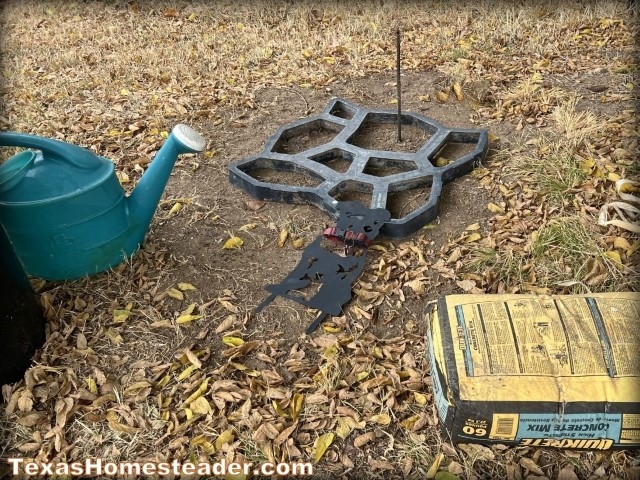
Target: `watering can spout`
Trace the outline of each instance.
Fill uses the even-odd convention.
[[[131,235],[127,242],[129,248],[124,249],[134,251],[141,244],[160,200],[174,165],[179,155],[186,153],[195,153],[203,151],[206,145],[205,139],[198,132],[183,124],[178,124],[172,130],[169,136],[127,199],[128,205],[130,224],[132,228]]]

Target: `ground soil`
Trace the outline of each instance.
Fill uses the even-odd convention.
[[[441,431],[427,354],[425,308],[442,294],[467,292],[562,293],[638,290],[629,278],[638,271],[637,235],[596,225],[601,206],[617,199],[616,178],[637,180],[637,48],[637,11],[620,2],[582,2],[579,9],[553,2],[520,2],[519,6],[476,1],[466,7],[435,1],[427,10],[411,2],[151,2],[112,0],[102,3],[14,1],[0,8],[2,71],[0,128],[45,136],[83,146],[113,161],[124,188],[130,192],[177,122],[193,126],[208,142],[202,154],[179,156],[141,250],[109,271],[64,283],[31,279],[46,316],[46,339],[21,381],[2,387],[4,403],[0,413],[0,478],[9,478],[7,457],[68,462],[96,458],[116,461],[315,461],[315,478],[411,478],[638,479],[640,460],[637,451],[576,452],[503,445],[455,444]],[[258,313],[254,311],[269,295],[268,285],[280,283],[303,258],[305,248],[336,220],[316,206],[257,200],[230,182],[228,165],[244,159],[264,157],[251,175],[264,181],[308,188],[325,180],[326,169],[282,168],[288,156],[315,149],[309,158],[339,172],[365,170],[329,192],[334,198],[380,204],[374,180],[403,172],[403,181],[392,183],[387,208],[396,219],[428,202],[433,191],[429,177],[416,183],[409,172],[421,167],[412,156],[434,132],[416,120],[419,113],[449,128],[488,129],[492,144],[477,173],[456,178],[442,188],[437,218],[406,238],[377,237],[366,253],[365,269],[348,293],[342,316],[332,316],[311,336],[303,332],[319,313],[280,296]],[[369,119],[342,150],[322,148],[354,114],[348,103],[330,102],[335,96],[370,109],[388,109],[382,125]],[[399,27],[401,36],[403,133],[399,143],[395,122],[398,103],[393,44]],[[451,143],[428,158],[438,168],[467,153],[469,145]],[[330,120],[300,121],[323,112],[331,104]],[[377,151],[364,166],[358,148]],[[382,161],[387,150],[400,152],[394,162]],[[280,128],[288,128],[275,145],[270,139]],[[325,242],[337,254],[342,246]],[[316,283],[300,293],[310,296]],[[585,226],[584,236],[571,226]]]
[[[227,177],[227,165],[259,153],[276,130],[292,122],[323,111],[330,99],[337,96],[369,108],[393,110],[396,106],[388,102],[395,97],[396,87],[389,84],[390,76],[381,74],[334,85],[322,90],[262,89],[256,97],[257,109],[238,117],[223,118],[223,122],[216,126],[204,124],[197,126],[219,152],[213,159],[199,162],[199,168],[192,172],[190,159],[184,160],[174,171],[165,193],[167,199],[183,197],[192,191],[198,205],[190,208],[213,213],[187,226],[183,215],[163,219],[158,215],[147,238],[153,244],[165,246],[181,265],[166,285],[177,279],[191,283],[213,298],[221,296],[224,289],[233,289],[243,309],[250,311],[266,297],[265,285],[279,282],[291,271],[301,257],[301,250],[293,248],[290,241],[283,249],[277,246],[279,230],[284,226],[308,244],[327,227],[335,223],[331,217],[316,206],[286,204],[269,201],[257,211],[246,206],[253,199],[244,191],[231,185]],[[479,222],[482,226],[490,214],[485,205],[492,200],[487,191],[472,176],[465,176],[445,185],[439,201],[439,214],[428,230],[421,230],[407,239],[425,235],[434,252],[468,225]],[[418,97],[435,92],[438,77],[428,73],[403,75],[403,111],[423,114],[450,128],[475,128],[473,104],[451,100],[447,103],[420,101]],[[316,315],[293,301],[278,299],[261,313],[250,318],[247,327],[268,336],[274,329],[285,332],[286,342],[293,346]],[[398,335],[409,319],[421,326],[425,303],[458,288],[452,283],[434,281],[424,298],[406,299],[401,312],[381,312],[386,321],[373,325],[374,333],[382,338]],[[357,144],[365,148],[391,149],[396,147],[396,125],[366,126],[358,132]],[[390,195],[390,210],[394,218],[405,215],[428,199],[430,187],[423,186]],[[319,145],[330,138],[325,129],[305,131],[300,140],[303,147],[293,145],[294,136],[281,143],[279,148],[288,154]],[[251,173],[261,180],[294,185],[315,185],[318,181],[305,182],[304,175],[265,169]],[[423,145],[431,135],[410,124],[403,129],[403,147],[412,149]],[[244,245],[239,250],[225,250],[221,247],[231,234],[243,237]],[[340,200],[359,200],[366,202],[370,196],[366,192],[351,191],[336,197]],[[491,126],[492,133],[503,137],[514,130],[514,126],[504,122]],[[459,147],[446,153],[448,159],[467,152]],[[367,262],[376,263],[377,253],[371,250]],[[482,164],[491,168],[491,151]],[[242,232],[241,226],[257,224],[255,228]],[[380,236],[380,242],[391,241]]]
[[[255,96],[256,108],[239,113],[228,112],[215,122],[193,125],[209,142],[207,150],[218,152],[213,156],[182,156],[174,169],[140,255],[151,254],[157,249],[166,250],[167,274],[159,278],[154,291],[162,292],[180,282],[188,282],[197,288],[197,293],[182,301],[167,298],[177,316],[193,300],[203,304],[231,296],[241,318],[243,338],[274,339],[279,351],[291,351],[305,336],[305,330],[318,314],[291,300],[278,297],[258,314],[253,311],[269,294],[264,286],[280,283],[301,259],[303,247],[294,248],[293,239],[302,239],[307,246],[327,227],[335,224],[334,219],[316,206],[279,203],[272,201],[258,202],[247,193],[229,183],[228,166],[233,162],[259,155],[270,138],[278,129],[298,120],[322,112],[333,97],[341,97],[368,108],[394,110],[395,87],[390,82],[390,75],[379,74],[341,83],[335,81],[329,89],[264,88]],[[439,249],[462,233],[468,225],[478,223],[483,237],[489,232],[487,220],[492,216],[486,204],[499,201],[472,175],[465,175],[445,185],[439,199],[438,217],[429,225],[404,239],[377,238],[375,242],[381,246],[425,239],[424,256],[432,263],[437,260]],[[438,75],[431,73],[403,74],[403,111],[422,114],[450,128],[485,128],[502,142],[514,140],[533,126],[525,125],[524,132],[518,132],[516,124],[507,120],[491,123],[475,114],[477,105],[470,94],[461,102],[451,96],[447,102],[419,100],[441,89]],[[427,269],[424,293],[417,295],[409,293],[403,302],[384,302],[376,309],[372,320],[357,320],[349,313],[343,321],[358,322],[383,341],[412,334],[423,337],[425,330],[425,307],[441,295],[463,292],[454,280]],[[197,345],[210,347],[212,353],[202,365],[214,370],[226,362],[221,353],[225,348],[215,330],[229,312],[219,309],[215,313],[180,329],[180,334],[164,329],[150,333],[144,322],[132,322],[127,336],[139,337],[142,350],[155,349],[158,358],[169,358],[179,348]],[[393,150],[397,146],[395,125],[369,125],[359,131],[353,143],[363,148]],[[430,191],[429,184],[391,193],[388,208],[395,219],[427,202]],[[328,142],[335,133],[322,128],[315,128],[287,138],[275,146],[283,153],[298,153]],[[301,186],[317,185],[320,180],[308,175],[265,168],[250,172],[262,181]],[[415,151],[429,139],[428,132],[405,124],[401,151]],[[379,165],[374,162],[365,169],[369,175],[382,176],[407,171],[412,165]],[[273,367],[287,383],[293,375],[287,368],[264,364],[257,358],[249,358],[245,366],[259,371]],[[468,145],[451,144],[435,155],[450,161],[468,152]],[[364,282],[380,260],[381,252],[372,248],[367,253],[367,268],[361,278]],[[337,171],[347,171],[350,159],[337,155],[323,161]],[[336,199],[370,201],[370,192],[355,190],[338,195]],[[481,164],[490,170],[499,145],[494,141]],[[221,248],[231,236],[239,236],[244,242],[241,248],[229,250]],[[284,247],[278,247],[279,234],[284,227],[291,233]],[[168,210],[178,201],[184,203],[183,209],[173,216]],[[587,95],[585,99],[589,107],[607,108]],[[361,452],[349,449],[353,458],[360,459]],[[344,310],[361,301],[355,296]],[[602,115],[613,116],[617,111],[602,111]],[[132,349],[130,361],[135,361],[137,352]],[[312,360],[315,352],[307,351],[307,359]],[[148,356],[141,353],[140,362]]]

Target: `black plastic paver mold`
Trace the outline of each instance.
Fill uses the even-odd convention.
[[[397,114],[389,110],[366,109],[341,98],[333,98],[322,113],[306,118],[282,127],[269,139],[261,153],[229,165],[230,182],[257,198],[292,203],[310,203],[318,206],[336,218],[338,214],[336,207],[337,201],[357,199],[371,207],[391,210],[389,197],[403,191],[417,189],[428,193],[423,204],[398,218],[392,218],[382,228],[381,233],[391,237],[402,237],[412,234],[436,217],[438,201],[443,185],[471,171],[484,157],[488,149],[488,134],[487,130],[463,129],[450,129],[431,119],[417,113],[405,113],[401,115],[402,124],[420,128],[425,132],[426,142],[414,151],[395,151],[366,149],[353,143],[362,129],[377,124],[397,124]],[[284,172],[307,177],[309,181],[290,185]],[[272,169],[272,175],[262,176],[256,173]]]

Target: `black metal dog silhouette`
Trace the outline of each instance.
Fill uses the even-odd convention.
[[[371,242],[378,234],[381,228],[390,218],[390,213],[385,209],[369,209],[358,201],[338,202],[336,206],[339,213],[336,227],[328,228],[306,248],[300,261],[291,273],[278,284],[272,284],[265,287],[271,294],[254,310],[258,313],[279,295],[320,311],[319,315],[307,329],[305,333],[310,334],[316,329],[327,315],[337,316],[341,313],[343,305],[352,298],[351,287],[362,272],[366,263],[366,251]],[[339,254],[322,247],[323,238],[343,245],[343,253]],[[319,289],[312,297],[307,298],[300,292],[294,293],[311,285],[313,283],[321,284]]]

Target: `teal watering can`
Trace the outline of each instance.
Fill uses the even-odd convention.
[[[0,222],[25,270],[29,275],[51,280],[73,279],[107,270],[133,254],[142,243],[178,155],[185,153],[195,153],[204,150],[206,142],[197,132],[185,125],[177,124],[131,194],[127,197],[115,173],[114,163],[81,147],[60,141],[32,135],[0,131],[0,146],[25,147],[35,149],[20,152],[0,166]]]

